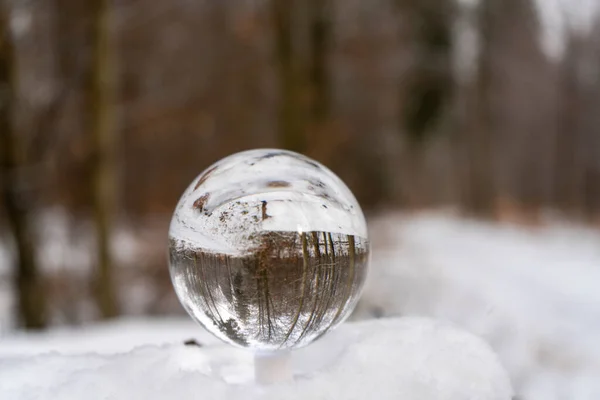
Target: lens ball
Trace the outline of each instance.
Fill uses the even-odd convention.
[[[200,174],[182,195],[172,218],[169,235],[170,273],[177,294],[186,311],[209,331],[227,343],[261,352],[303,347],[320,337],[345,320],[356,306],[367,275],[370,251],[366,223],[361,208],[350,190],[335,174],[318,162],[297,153],[281,150],[261,149],[238,153],[222,159]]]

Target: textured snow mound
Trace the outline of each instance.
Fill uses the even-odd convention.
[[[149,400],[171,398],[186,399],[332,399],[489,400],[511,400],[513,394],[507,374],[490,347],[479,338],[452,326],[422,318],[408,318],[370,321],[345,325],[313,346],[294,353],[295,378],[293,382],[261,387],[253,383],[253,359],[249,353],[214,343],[204,347],[188,346],[181,344],[147,345],[119,354],[77,354],[63,355],[57,352],[35,355],[13,355],[0,360],[0,394],[6,399],[128,399],[141,398]],[[112,338],[118,343],[118,334]]]

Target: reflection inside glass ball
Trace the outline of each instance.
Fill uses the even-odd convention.
[[[186,311],[212,333],[228,343],[261,351],[272,351],[305,346],[343,321],[354,309],[365,281],[369,258],[369,245],[365,220],[357,201],[349,190],[335,174],[317,162],[299,154],[281,150],[253,150],[232,155],[216,163],[200,175],[184,193],[174,213],[169,233],[170,271],[176,292]]]

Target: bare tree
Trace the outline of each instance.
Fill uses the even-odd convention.
[[[396,0],[396,5],[404,19],[408,22],[408,30],[412,45],[412,57],[411,68],[403,75],[398,94],[404,101],[398,113],[400,130],[407,144],[404,155],[406,175],[404,182],[408,188],[406,194],[408,205],[422,207],[425,201],[423,170],[425,154],[431,141],[437,134],[448,133],[448,116],[453,94],[452,55],[453,51],[452,34],[453,25],[456,14],[456,3],[448,0],[429,0],[417,2],[401,0]]]
[[[286,148],[302,152],[306,147],[305,128],[306,116],[302,113],[301,96],[302,81],[301,70],[301,65],[297,59],[297,52],[294,43],[294,5],[298,2],[283,0],[272,0],[271,4],[272,12],[272,22],[274,26],[275,44],[275,60],[280,89],[280,101],[278,121],[282,145]]]
[[[15,287],[18,294],[18,317],[20,324],[29,329],[40,329],[46,326],[46,304],[43,285],[35,255],[34,235],[30,223],[31,199],[22,179],[23,168],[28,164],[26,146],[22,135],[17,132],[14,120],[15,112],[17,79],[16,74],[16,58],[9,25],[9,20],[5,9],[0,9],[0,149],[1,165],[0,174],[4,179],[2,187],[2,196],[7,215],[10,229],[15,241],[17,261],[16,269],[14,273]]]
[[[493,73],[493,56],[495,35],[499,35],[495,18],[501,5],[502,0],[482,0],[478,6],[479,50],[476,75],[473,93],[474,97],[470,106],[474,117],[471,125],[465,130],[466,160],[467,164],[466,168],[465,191],[463,201],[467,209],[481,216],[489,216],[492,212],[495,198],[494,187],[494,177],[492,159],[492,138],[494,126],[492,111],[492,103],[493,91],[492,87]]]
[[[540,28],[535,6],[531,0],[486,0],[480,4],[478,12],[480,48],[477,76],[474,88],[472,110],[475,118],[471,134],[475,135],[469,148],[469,158],[473,160],[479,158],[478,165],[472,165],[472,171],[479,171],[479,181],[473,182],[474,188],[479,187],[485,191],[475,190],[479,198],[486,196],[488,207],[502,206],[495,211],[504,212],[507,204],[522,217],[535,217],[536,211],[542,206],[549,193],[549,179],[545,178],[551,165],[550,155],[554,128],[548,117],[552,112],[555,91],[552,87],[554,68],[547,56],[542,51],[540,45]]]
[[[399,2],[402,11],[409,14],[409,18],[414,45],[413,66],[409,72],[409,76],[405,77],[408,81],[408,97],[405,107],[400,114],[403,127],[411,142],[417,144],[422,143],[435,133],[439,132],[439,124],[451,99],[452,87],[452,71],[451,66],[452,50],[452,31],[455,14],[455,6],[453,2],[448,0],[427,0],[419,2]]]
[[[600,115],[598,111],[600,108],[600,16],[597,16],[594,26],[589,36],[590,46],[590,67],[587,78],[590,83],[590,89],[589,100],[586,106],[586,111],[584,125],[586,136],[585,135],[587,169],[586,178],[586,206],[589,216],[596,219],[596,221],[600,221]]]
[[[93,20],[93,51],[91,80],[89,88],[91,113],[91,132],[93,140],[93,165],[92,169],[93,205],[96,228],[98,265],[96,280],[96,293],[98,306],[103,317],[108,318],[117,316],[119,311],[114,283],[114,270],[110,244],[112,229],[112,220],[115,209],[116,195],[116,142],[114,102],[115,69],[114,58],[115,50],[111,42],[111,0],[93,0],[91,9]]]
[[[311,131],[319,131],[327,120],[330,112],[330,85],[328,63],[331,33],[331,19],[332,5],[330,1],[317,0],[303,1],[271,0],[271,13],[275,39],[275,61],[279,80],[280,92],[279,127],[282,146],[302,153],[308,150],[308,136]]]
[[[309,16],[310,54],[309,70],[311,94],[311,118],[313,124],[322,124],[329,117],[331,105],[331,86],[329,72],[329,55],[331,48],[332,24],[331,20],[333,11],[331,2],[328,0],[309,0]]]
[[[597,82],[600,75],[600,61],[597,37],[592,33],[580,32],[573,28],[569,33],[565,55],[560,66],[559,83],[559,102],[561,111],[558,115],[558,135],[555,148],[555,201],[559,208],[578,217],[592,217],[600,207],[600,168],[598,163],[600,143],[598,124],[598,103],[600,87]]]

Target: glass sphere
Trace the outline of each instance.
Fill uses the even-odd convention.
[[[296,153],[282,150],[261,149],[237,153],[215,163],[196,178],[183,194],[174,212],[169,231],[169,257],[171,278],[180,301],[188,313],[214,335],[231,344],[266,352],[305,346],[345,320],[355,307],[365,282],[369,261],[369,245],[366,223],[360,207],[350,190],[334,173],[316,161]]]

